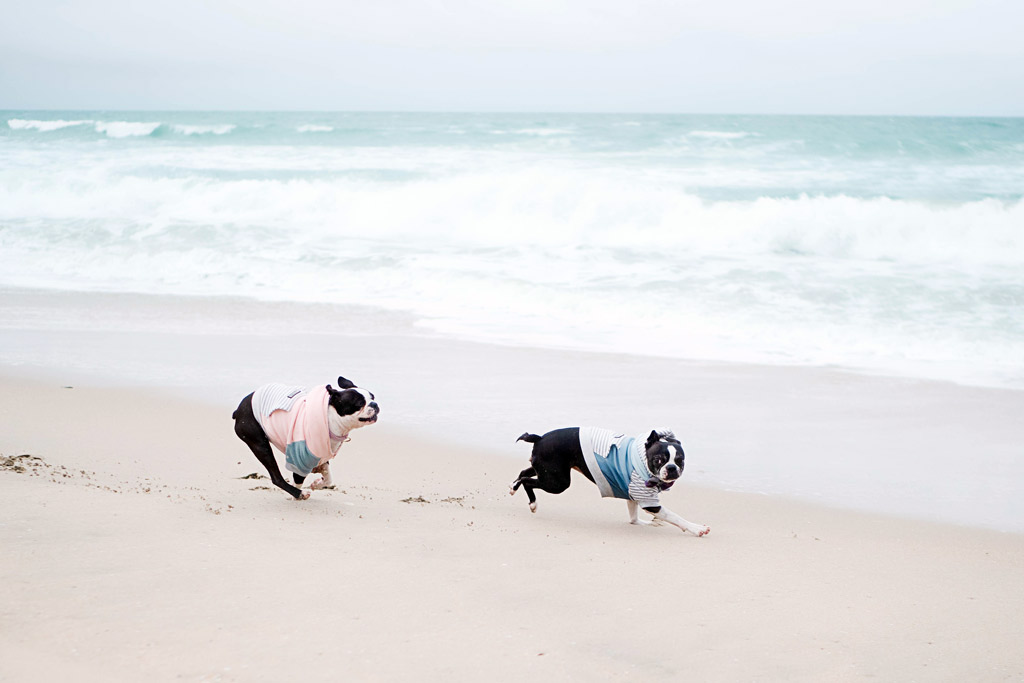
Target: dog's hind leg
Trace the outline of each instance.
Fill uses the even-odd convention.
[[[235,420],[234,430],[236,434],[250,449],[258,460],[263,464],[269,475],[273,484],[284,490],[297,499],[304,500],[310,496],[309,491],[303,491],[287,482],[281,473],[270,443],[254,415],[251,402],[252,393],[243,399],[238,408],[232,415]]]
[[[514,495],[520,486],[523,479],[536,476],[536,469],[532,466],[521,471],[517,478],[510,483],[510,495]]]
[[[536,513],[537,505],[536,497],[533,491],[534,486],[538,480],[531,478],[532,479],[521,480],[522,487],[528,496],[529,505],[530,511]]]
[[[528,495],[531,512],[536,512],[537,504],[536,498],[534,492],[535,488],[554,494],[559,494],[565,491],[571,483],[571,475],[569,471],[562,474],[554,474],[550,472],[540,472],[536,478],[524,479],[521,482],[523,488]]]

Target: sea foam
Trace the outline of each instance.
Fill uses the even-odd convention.
[[[232,124],[206,125],[173,124],[171,127],[174,132],[184,135],[204,135],[208,134],[217,135],[224,135],[229,133],[236,129],[236,125]]]
[[[688,134],[691,137],[700,138],[729,140],[742,139],[752,134],[745,132],[715,131],[707,131],[699,130],[697,131],[693,131]]]
[[[1024,203],[989,199],[946,205],[882,198],[829,197],[765,198],[749,201],[706,201],[694,195],[621,177],[596,178],[584,172],[510,170],[405,183],[367,182],[356,180],[228,180],[62,174],[24,176],[15,184],[0,185],[0,216],[7,220],[116,218],[120,224],[147,225],[155,219],[215,226],[222,223],[261,224],[283,221],[324,239],[358,237],[370,232],[378,239],[428,246],[438,244],[471,247],[587,246],[614,249],[653,249],[722,258],[763,254],[923,265],[936,264],[981,267],[988,265],[1024,266]]]
[[[102,133],[112,138],[120,138],[144,136],[150,135],[160,127],[160,122],[98,121],[94,124],[97,132]]]
[[[95,123],[91,120],[37,120],[9,119],[7,122],[9,127],[13,130],[37,130],[43,132],[48,132],[64,128]]]

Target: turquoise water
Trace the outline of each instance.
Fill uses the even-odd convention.
[[[377,149],[431,153],[443,148],[455,152],[537,155],[564,162],[586,162],[642,171],[687,171],[685,190],[706,199],[755,199],[759,197],[797,197],[803,194],[842,194],[854,197],[959,201],[985,199],[1020,200],[1024,179],[1024,118],[961,118],[561,114],[330,113],[34,112],[0,112],[8,126],[0,128],[1,139],[12,144],[34,143],[45,149],[55,144],[104,142],[132,149],[207,148],[213,146],[264,146],[302,150]],[[307,178],[325,171],[322,167],[282,168],[272,164],[257,170],[207,169],[215,177]],[[415,165],[408,169],[357,167],[349,177],[400,181],[429,176]],[[717,176],[724,169],[735,171],[727,179]]]
[[[411,313],[424,332],[494,342],[701,359],[829,366],[998,386],[1024,386],[1024,119],[536,114],[69,112],[0,112],[0,285],[366,304]]]

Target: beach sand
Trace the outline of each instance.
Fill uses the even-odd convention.
[[[744,471],[833,481],[833,489],[871,490],[872,478],[887,497],[918,475],[931,496],[945,495],[936,482],[1005,482],[1014,491],[1022,393],[792,368],[759,368],[497,347],[414,336],[396,319],[360,335],[326,334],[310,339],[294,375],[273,352],[289,338],[258,334],[259,316],[224,305],[140,297],[5,292],[6,314],[20,306],[19,322],[0,330],[0,513],[0,681],[265,681],[772,680],[1024,680],[1024,534],[962,524],[851,510],[784,496],[730,491],[721,482]],[[539,512],[530,514],[524,493],[509,497],[507,484],[527,462],[529,447],[513,442],[522,430],[539,431],[583,421],[626,430],[652,424],[683,430],[689,460],[684,480],[662,498],[667,507],[712,531],[700,539],[670,527],[631,527],[624,502],[604,500],[580,475],[562,496],[539,493]],[[300,503],[270,485],[257,461],[233,433],[230,415],[240,397],[263,381],[304,379],[342,371],[376,391],[383,409],[379,424],[355,432],[332,465],[337,488]],[[963,491],[962,509],[983,508],[999,489]],[[169,330],[137,327],[141,312],[162,310]],[[965,461],[993,467],[980,479],[967,479],[952,467]],[[900,511],[901,501],[856,500],[865,507]],[[595,400],[595,393],[610,382],[623,401]],[[991,519],[1004,527],[1016,510],[1003,505]],[[910,463],[887,465],[910,448]],[[79,326],[70,312],[89,307]],[[922,492],[906,485],[907,501]]]
[[[563,496],[540,496],[538,513],[530,515],[522,492],[509,498],[506,485],[522,463],[383,423],[354,433],[334,465],[337,488],[300,503],[248,474],[262,470],[231,430],[230,411],[140,389],[98,388],[7,378],[0,384],[0,450],[7,459],[0,477],[1,680],[22,681],[496,680],[859,680],[1020,680],[1024,675],[1021,613],[1024,606],[1024,536],[846,511],[778,498],[679,484],[664,501],[689,520],[711,525],[711,535],[699,539],[669,527],[630,527],[623,502],[602,500],[581,477]]]

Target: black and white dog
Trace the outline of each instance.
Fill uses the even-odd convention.
[[[685,531],[702,537],[710,532],[709,527],[692,523],[660,505],[659,493],[670,488],[681,475],[684,468],[684,452],[679,441],[671,431],[653,431],[646,437],[633,438],[607,430],[574,427],[555,430],[540,436],[526,432],[517,439],[533,443],[531,466],[523,470],[510,486],[513,496],[520,486],[526,490],[531,510],[535,512],[537,505],[534,488],[556,494],[563,492],[571,485],[571,469],[576,469],[597,485],[603,497],[614,497],[627,500],[630,524],[650,524],[637,518],[640,506],[653,516],[654,520],[667,522]]]
[[[329,462],[348,439],[349,432],[376,422],[380,411],[373,394],[343,377],[338,377],[338,390],[329,385],[307,388],[273,384],[264,385],[244,397],[232,415],[235,433],[252,451],[268,472],[273,483],[299,500],[309,499],[310,491],[300,489],[309,474],[318,475],[310,480],[310,490],[332,485]],[[285,455],[286,468],[292,472],[296,486],[289,485],[281,472],[271,446],[272,445]]]

